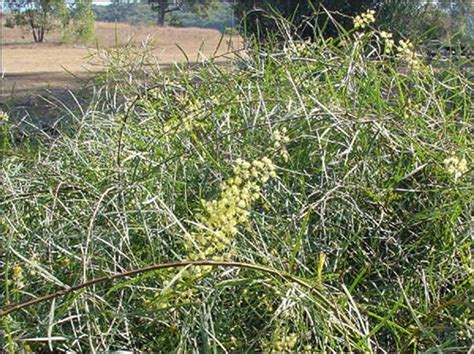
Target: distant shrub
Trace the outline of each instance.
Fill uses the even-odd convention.
[[[15,20],[14,18],[9,16],[5,18],[5,22],[4,26],[8,28],[14,28],[15,26]]]

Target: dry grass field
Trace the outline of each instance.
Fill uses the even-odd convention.
[[[168,27],[160,28],[149,26],[135,26],[124,24],[102,23],[96,23],[97,43],[88,45],[69,45],[61,44],[61,34],[57,32],[48,33],[45,43],[33,43],[31,35],[28,31],[18,28],[10,29],[2,25],[1,29],[2,33],[2,60],[1,65],[2,75],[0,83],[2,97],[18,96],[36,92],[43,89],[74,88],[80,85],[81,80],[91,77],[91,73],[103,71],[104,67],[98,51],[131,43],[138,46],[144,42],[148,42],[158,62],[165,65],[186,60],[178,46],[186,53],[190,60],[197,60],[200,54],[208,57],[213,55],[221,39],[221,35],[217,30],[196,28],[180,28]],[[225,36],[216,55],[222,55],[229,51],[238,49],[241,45],[241,41],[236,37]]]

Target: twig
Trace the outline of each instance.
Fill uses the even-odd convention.
[[[237,262],[233,262],[201,260],[202,261],[187,261],[167,263],[157,264],[142,268],[127,271],[107,276],[100,277],[51,293],[45,295],[37,298],[5,306],[0,309],[0,317],[2,317],[19,310],[42,302],[54,299],[102,282],[118,279],[161,269],[176,268],[188,266],[210,266],[233,267],[250,269],[278,276],[284,279],[289,280],[313,291],[318,295],[328,307],[334,310],[334,305],[332,304],[312,286],[304,281],[292,275],[269,268],[253,264]]]

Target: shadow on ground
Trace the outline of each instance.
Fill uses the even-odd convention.
[[[9,74],[0,79],[0,110],[8,112],[12,120],[17,121],[18,132],[23,135],[33,131],[47,131],[56,126],[67,109],[74,111],[86,105],[92,94],[95,81],[99,73],[77,75],[66,72],[37,72],[35,73],[19,73]]]
[[[54,91],[61,90],[77,89],[89,84],[96,77],[98,73],[87,73],[73,74],[65,71],[63,72],[45,72],[23,73],[16,73],[6,74],[0,80],[0,97],[3,102],[25,98],[29,96],[34,96],[45,93],[52,90]]]

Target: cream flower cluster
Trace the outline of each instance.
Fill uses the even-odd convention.
[[[12,278],[14,286],[18,289],[20,289],[24,288],[25,284],[24,283],[23,268],[20,266],[18,265],[14,267],[13,270]]]
[[[278,152],[285,162],[287,162],[289,158],[289,154],[286,148],[285,144],[287,144],[290,140],[287,130],[284,126],[281,130],[275,130],[272,135],[273,135],[274,144],[273,147]]]
[[[460,160],[456,157],[455,156],[451,156],[447,158],[444,161],[445,166],[448,173],[454,175],[455,180],[459,179],[461,176],[467,172],[469,168],[468,167],[467,160],[464,158]]]
[[[199,216],[200,228],[191,234],[191,239],[186,243],[186,247],[190,250],[189,259],[193,260],[204,259],[222,260],[228,257],[233,238],[236,234],[238,225],[248,222],[249,210],[253,202],[257,200],[260,196],[261,186],[268,181],[270,177],[276,177],[274,165],[270,159],[265,157],[251,163],[238,158],[233,170],[233,176],[223,184],[222,190],[219,199],[211,201],[203,201],[204,215]]]
[[[185,116],[183,119],[183,129],[188,132],[192,132],[194,129],[203,127],[203,123],[198,121],[199,116],[203,109],[201,102],[188,100],[186,103],[185,113],[184,111]]]
[[[408,40],[400,40],[397,49],[398,52],[397,57],[402,60],[406,62],[411,69],[416,70],[420,69],[421,67],[421,60],[419,59],[417,54],[414,49],[413,43],[412,43]]]
[[[387,54],[391,53],[392,50],[395,45],[395,41],[393,39],[393,34],[385,31],[381,31],[380,34],[380,36],[384,42],[384,50],[385,54]]]
[[[9,121],[9,117],[8,113],[4,112],[1,109],[0,112],[0,122],[4,121],[7,122]]]
[[[292,334],[287,335],[280,339],[273,342],[272,344],[272,348],[271,352],[292,352],[297,343],[298,339],[298,338],[296,334],[292,333]]]
[[[163,281],[163,290],[155,292],[152,296],[144,297],[143,304],[145,307],[161,309],[167,309],[165,308],[176,306],[177,303],[184,304],[192,302],[194,297],[199,291],[195,288],[191,288],[187,287],[185,283],[179,281],[175,284],[173,286],[169,286],[170,281]],[[184,273],[183,277],[189,276],[190,272]]]
[[[248,223],[251,205],[260,197],[261,186],[272,177],[276,177],[275,166],[269,158],[265,157],[250,163],[242,159],[237,159],[233,169],[233,176],[224,182],[218,199],[210,201],[201,201],[204,211],[198,218],[199,223],[193,229],[184,245],[188,253],[187,258],[191,260],[207,260],[222,261],[228,259],[232,256],[232,246],[233,240],[238,231],[237,227],[242,224]],[[186,282],[177,281],[171,288],[166,280],[163,284],[164,290],[156,294],[154,300],[144,299],[145,306],[156,306],[160,308],[168,307],[173,299],[182,303],[191,301],[197,290],[188,288]],[[210,266],[194,267],[186,271],[181,275],[181,279],[193,279],[201,276],[212,269],[211,265]]]
[[[356,16],[354,19],[354,28],[357,29],[363,29],[375,22],[375,11],[373,10],[369,10],[366,12]]]
[[[292,42],[289,46],[285,46],[284,50],[285,54],[292,55],[294,55],[302,57],[308,56],[311,54],[312,50],[315,46],[315,44],[309,39],[302,41]]]
[[[186,134],[191,134],[197,129],[205,129],[208,125],[201,119],[203,110],[203,105],[200,101],[192,100],[182,94],[175,100],[181,109],[180,115],[183,117],[179,120],[175,119],[170,119],[165,122],[162,129],[163,134],[162,138],[167,144],[172,136],[179,133]]]

